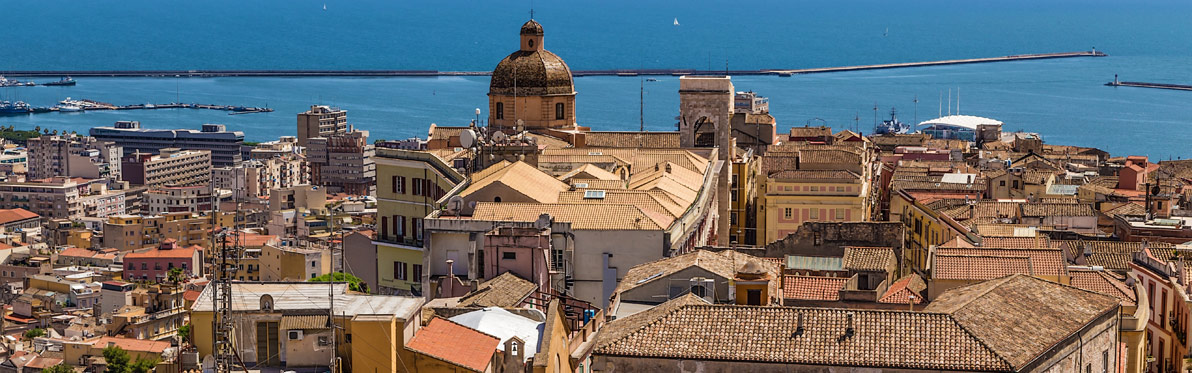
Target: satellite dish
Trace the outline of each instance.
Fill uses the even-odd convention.
[[[496,131],[492,136],[492,138],[495,142],[500,143],[504,143],[508,137],[507,135],[500,131]]]
[[[470,148],[475,144],[476,136],[476,132],[470,129],[462,131],[460,138],[460,142],[463,148]]]
[[[515,131],[518,132],[522,132],[524,127],[524,120],[522,119],[518,119],[516,122],[516,126]]]
[[[432,136],[437,126],[435,123],[431,123],[429,127],[428,134],[428,136]]]
[[[447,205],[447,212],[452,215],[459,214],[463,207],[464,203],[463,198],[457,195],[449,198]]]
[[[552,220],[550,214],[541,214],[535,222],[535,228],[540,230],[548,228],[550,225]]]

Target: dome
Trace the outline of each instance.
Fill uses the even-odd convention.
[[[542,48],[543,28],[537,21],[529,20],[521,28],[522,47],[505,58],[493,69],[490,85],[490,95],[515,95],[514,88],[516,84],[516,96],[571,95],[575,93],[571,71],[564,61],[559,56]]]
[[[539,23],[532,19],[522,25],[520,33],[522,35],[544,35],[543,28]]]

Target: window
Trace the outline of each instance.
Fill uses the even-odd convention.
[[[844,220],[845,218],[845,209],[841,208],[837,208],[836,210],[835,208],[835,219],[838,220]]]
[[[503,252],[502,255],[502,259],[505,260],[516,260],[516,252]]]
[[[1109,352],[1108,350],[1104,350],[1102,354],[1102,373],[1108,373],[1109,365]]]
[[[1019,181],[1017,180],[1013,180],[1012,183],[1012,187],[1015,188],[1019,188]]]
[[[818,209],[812,208],[814,209],[810,209],[810,219],[814,220],[818,220],[819,218],[819,209]]]
[[[311,268],[315,268],[316,267],[316,263],[315,261],[311,261]]]
[[[393,264],[393,276],[395,280],[404,281],[406,280],[406,266],[404,262],[394,261]]]
[[[382,239],[388,239],[389,233],[389,217],[385,216],[381,216],[381,235]]]
[[[556,120],[561,120],[565,119],[565,104],[563,103],[556,103],[555,108],[555,114]]]
[[[421,196],[423,191],[423,182],[422,184],[423,179],[418,178],[414,178],[412,183],[413,185],[413,190],[412,194],[415,195]]]
[[[737,212],[731,212],[730,215],[730,225],[737,225],[738,217]]]
[[[999,182],[999,186],[1003,186],[1002,187],[1006,186],[1006,184],[1005,180],[1000,180]]]
[[[790,208],[784,208],[784,218],[787,219],[791,219],[793,214],[792,213],[792,209]]]
[[[316,277],[317,277],[315,273],[311,273],[310,275],[310,279],[311,277],[312,279]]]
[[[422,240],[423,236],[423,218],[411,218],[413,227],[413,234],[416,240]]]
[[[495,115],[496,119],[504,119],[503,116],[503,111],[504,113],[503,107],[503,103],[499,102],[496,105]]]
[[[400,239],[404,237],[405,233],[405,216],[394,216],[393,219],[394,229],[395,235]]]
[[[412,275],[411,280],[416,281],[420,281],[422,276],[422,265],[420,264],[413,264],[412,267]]]
[[[563,255],[564,253],[562,249],[554,247],[556,245],[552,245],[551,252],[551,271],[562,271],[564,262]]]
[[[148,268],[147,263],[143,263],[145,262],[141,263],[141,270],[147,270]]]

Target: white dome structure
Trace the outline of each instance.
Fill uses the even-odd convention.
[[[976,116],[964,115],[950,115],[925,121],[918,124],[919,132],[930,135],[934,138],[941,139],[953,139],[970,141],[974,141],[977,128],[981,125],[991,125],[1000,126],[1004,123],[994,119]]]

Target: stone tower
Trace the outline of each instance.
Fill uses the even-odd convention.
[[[728,246],[730,195],[731,161],[734,147],[731,138],[731,117],[733,113],[734,89],[730,76],[682,76],[680,80],[680,146],[685,147],[718,147],[717,158],[720,164],[717,185],[717,235],[716,246]]]

